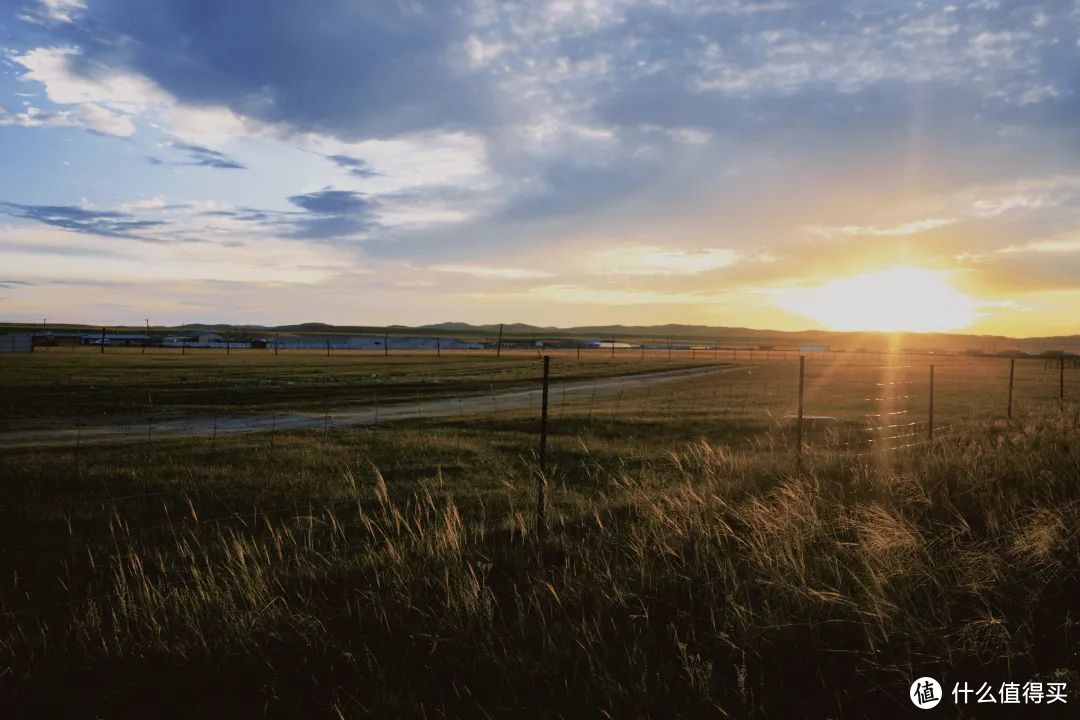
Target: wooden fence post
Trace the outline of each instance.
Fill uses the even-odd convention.
[[[804,407],[805,367],[805,357],[800,355],[799,362],[799,381],[798,404],[797,429],[797,455],[798,461],[801,465],[803,454],[803,429]]]
[[[929,401],[928,424],[928,440],[932,441],[934,438],[934,417],[935,395],[935,366],[931,363],[930,368]]]
[[[1064,410],[1065,392],[1064,380],[1065,360],[1064,354],[1059,358],[1059,403],[1062,410]]]
[[[1011,358],[1010,361],[1009,382],[1008,389],[1008,395],[1007,418],[1012,420],[1013,408],[1013,396],[1014,384],[1015,362],[1015,358]]]
[[[543,362],[542,393],[540,433],[540,440],[538,458],[539,468],[537,509],[536,514],[536,524],[538,536],[542,538],[546,534],[545,499],[547,480],[547,466],[546,457],[550,364],[550,356],[544,355]]]

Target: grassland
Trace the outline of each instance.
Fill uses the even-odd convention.
[[[48,427],[77,418],[85,422],[113,422],[118,417],[171,417],[179,414],[250,413],[291,410],[320,412],[342,407],[414,401],[419,393],[424,399],[494,393],[536,385],[540,364],[536,352],[508,352],[498,359],[490,352],[454,352],[383,356],[382,351],[336,351],[330,355],[315,351],[288,351],[276,356],[272,350],[235,350],[228,355],[222,350],[159,348],[109,348],[103,355],[94,347],[39,348],[32,356],[0,355],[0,429]],[[638,354],[614,359],[594,353],[577,362],[575,353],[561,370],[568,381],[688,366],[687,362],[667,361],[666,354],[654,353],[643,362]]]
[[[935,437],[873,442],[892,431],[863,434],[883,416],[926,423],[929,371],[922,360],[865,356],[806,362],[805,413],[830,418],[808,430],[800,463],[789,418],[797,406],[798,367],[793,358],[760,358],[742,371],[593,397],[551,395],[547,535],[535,534],[537,411],[493,408],[486,415],[301,432],[10,451],[0,456],[0,601],[0,713],[11,717],[414,716],[888,717],[908,715],[907,687],[918,674],[971,682],[1061,678],[1077,684],[1076,598],[1080,596],[1080,422],[1074,402],[1058,403],[1057,370],[1030,363],[1017,367],[1013,420],[1005,422],[1009,361],[935,357]],[[183,364],[145,366],[138,355],[67,357],[56,352],[2,361],[6,408],[42,397],[34,423],[62,422],[64,394],[42,392],[50,375],[67,366],[69,391],[90,396],[87,384],[121,393],[157,380],[163,396],[193,374],[220,375],[219,389],[252,378],[354,374],[358,386],[379,372],[407,398],[417,382],[473,392],[497,368],[510,388],[535,378],[534,358],[450,358],[302,357],[285,367],[247,358],[190,358]],[[564,353],[553,362],[555,377],[598,377],[723,358],[582,358]],[[284,396],[274,384],[261,401],[290,408],[347,394]],[[211,394],[204,403],[176,404],[198,412],[221,402]],[[1068,398],[1077,398],[1075,372],[1066,377]]]

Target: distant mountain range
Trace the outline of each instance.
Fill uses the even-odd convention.
[[[791,346],[803,343],[820,343],[839,349],[879,349],[891,346],[907,349],[996,352],[1014,350],[1080,349],[1080,335],[1046,337],[1012,338],[1004,336],[943,333],[911,333],[841,332],[818,330],[784,331],[747,328],[676,324],[649,326],[606,325],[559,328],[514,323],[503,325],[504,339],[523,337],[610,339],[661,342],[668,340],[727,345],[762,345]],[[499,333],[499,325],[475,325],[459,322],[447,322],[416,328],[435,332],[493,336]]]
[[[616,340],[631,342],[686,342],[746,347],[774,346],[778,348],[789,347],[802,343],[819,343],[843,350],[896,348],[918,350],[1001,352],[1009,351],[1080,350],[1080,335],[1020,338],[1002,336],[943,333],[920,333],[836,332],[820,330],[783,331],[747,328],[676,324],[649,326],[604,325],[561,328],[508,322],[502,328],[504,342],[546,339]],[[152,326],[153,332],[206,332],[266,335],[286,333],[340,335],[435,335],[494,340],[501,330],[498,324],[476,325],[463,322],[448,322],[412,327],[399,325],[381,326],[348,326],[310,322],[298,324],[275,326],[216,324],[190,324],[173,327]],[[0,325],[0,332],[15,332],[40,329],[41,325],[10,323]],[[83,325],[50,324],[51,329],[98,329]],[[123,330],[143,330],[142,326],[134,326]]]

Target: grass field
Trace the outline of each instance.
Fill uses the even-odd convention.
[[[0,355],[0,429],[46,426],[77,417],[85,422],[108,421],[117,415],[156,415],[161,418],[180,413],[252,413],[279,410],[316,411],[375,403],[413,402],[419,392],[427,399],[459,395],[486,394],[535,384],[541,365],[537,353],[508,352],[498,359],[493,353],[453,352],[403,355],[364,351],[336,351],[330,355],[315,351],[291,351],[275,355],[272,350],[236,350],[227,355],[221,350],[188,349],[182,356],[179,349],[150,348],[144,355],[139,348],[110,348],[102,355],[97,348],[61,347],[40,349],[31,356]],[[586,355],[585,361],[568,363],[562,370],[566,379],[581,379],[686,366],[655,354],[644,362],[638,356],[612,359]]]
[[[791,420],[798,404],[798,364],[794,357],[616,356],[563,352],[552,360],[556,383],[723,361],[745,366],[734,372],[570,398],[551,393],[546,536],[535,534],[537,408],[500,408],[482,414],[310,431],[14,450],[0,455],[0,713],[11,717],[414,716],[888,717],[909,715],[908,684],[920,674],[968,682],[1043,679],[1079,683],[1075,599],[1080,596],[1080,428],[1077,370],[1066,373],[1066,403],[1059,402],[1059,371],[1034,361],[1016,362],[1013,419],[1006,422],[1009,360],[956,357],[853,356],[805,362],[806,447],[799,462]],[[110,418],[145,412],[139,400],[149,386],[157,413],[301,408],[362,403],[375,381],[388,402],[422,393],[473,394],[536,384],[537,356],[231,355],[166,356],[126,351],[98,355],[61,350],[0,359],[7,431],[28,424],[46,427],[101,412]],[[935,440],[928,442],[929,362],[935,363]]]

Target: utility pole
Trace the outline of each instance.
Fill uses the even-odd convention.
[[[105,350],[106,336],[106,329],[102,326],[101,333],[101,349],[99,353],[104,354]]]
[[[142,353],[144,355],[146,351],[146,347],[149,343],[150,337],[150,333],[149,322],[148,318],[144,318],[146,326],[146,331],[147,337],[143,344]]]
[[[611,358],[613,359],[615,356],[615,337],[613,333],[611,341]]]
[[[503,334],[503,330],[504,326],[501,322],[499,326],[499,331],[497,343],[497,357],[501,357],[501,349]]]

